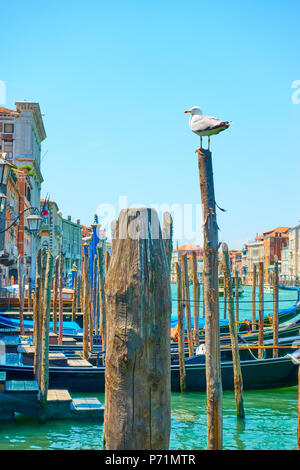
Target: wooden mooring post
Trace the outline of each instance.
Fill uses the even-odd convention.
[[[256,266],[254,263],[253,268],[252,289],[252,331],[254,331],[257,329],[256,322],[256,275]]]
[[[262,347],[264,344],[264,263],[260,261],[258,266],[259,268],[258,276],[259,298],[258,325],[259,332],[258,339],[258,344],[260,348],[258,352],[258,359],[263,359],[264,353],[264,349],[263,351]]]
[[[297,450],[300,450],[300,364],[298,367],[298,414],[297,431]]]
[[[108,450],[163,450],[169,448],[170,424],[170,327],[171,299],[169,270],[164,241],[161,233],[158,215],[154,209],[139,208],[122,210],[119,217],[109,270],[106,276],[105,287],[107,314],[107,342],[105,384],[104,447]]]
[[[181,267],[183,282],[183,287],[184,301],[186,316],[186,324],[188,343],[189,355],[190,357],[194,355],[194,343],[191,324],[191,315],[190,300],[189,279],[187,261],[186,253],[181,258]]]
[[[228,314],[230,334],[232,353],[233,365],[235,398],[236,402],[237,416],[240,418],[244,418],[245,416],[243,400],[243,382],[240,361],[239,348],[237,330],[234,312],[233,298],[228,251],[228,247],[226,243],[222,244],[223,259],[224,281],[224,291],[226,290],[227,297],[228,301]]]
[[[279,324],[278,311],[278,299],[279,295],[278,284],[278,259],[276,255],[275,254],[274,261],[273,286],[273,316],[272,320],[273,330],[273,345],[274,347],[278,346],[278,328]],[[274,358],[278,357],[278,349],[274,348],[273,351],[273,356]]]
[[[75,322],[76,320],[77,305],[78,295],[78,273],[76,272],[74,276],[73,296],[72,303],[72,321]]]
[[[83,316],[83,359],[88,359],[89,351],[89,294],[89,285],[88,281],[89,275],[89,261],[88,254],[85,253],[83,260],[83,285],[84,289],[83,296],[83,308],[82,312]]]
[[[58,284],[59,264],[59,257],[58,255],[55,259],[54,268],[53,291],[53,333],[57,334],[57,310],[58,290]]]
[[[53,261],[53,257],[48,249],[47,256],[47,260],[45,277],[44,296],[45,304],[43,309],[42,332],[42,336],[41,340],[42,344],[41,355],[41,362],[40,385],[40,399],[39,422],[43,424],[46,420],[47,414],[47,399],[49,379],[49,323],[50,319],[51,299],[51,285],[52,281]]]
[[[183,297],[182,278],[180,266],[178,262],[175,264],[176,269],[177,291],[177,303],[178,325],[178,351],[179,361],[180,383],[180,391],[184,392],[186,388],[186,382],[185,359],[185,353],[184,349],[185,343],[184,313],[183,302]]]
[[[21,255],[18,255],[17,262],[18,277],[19,291],[19,308],[20,328],[20,334],[24,336],[24,297],[23,276],[23,265],[21,259]]]
[[[99,294],[99,305],[100,309],[99,314],[100,315],[99,322],[99,328],[102,341],[102,349],[105,349],[106,345],[106,305],[104,285],[105,281],[104,262],[103,250],[103,246],[100,242],[96,248],[97,254],[98,270],[99,276],[98,274]]]
[[[203,294],[205,313],[205,335],[206,357],[206,376],[207,398],[207,446],[209,450],[215,450],[222,449],[223,420],[222,413],[222,386],[219,342],[220,344],[219,323],[218,271],[218,229],[216,215],[212,162],[212,156],[210,151],[201,148],[198,152],[198,161],[203,217],[204,253]]]
[[[194,331],[194,343],[196,347],[199,346],[199,309],[200,295],[200,291],[198,279],[197,261],[197,257],[195,252],[193,252],[192,255],[192,271],[193,293],[193,309]]]
[[[58,344],[62,345],[63,341],[63,257],[62,253],[60,253],[59,258],[59,263],[58,284],[58,288],[59,296],[58,294],[59,300],[59,327]]]
[[[236,268],[235,269],[235,276],[234,280],[235,284],[235,314],[236,322],[239,322],[239,281],[238,272]]]

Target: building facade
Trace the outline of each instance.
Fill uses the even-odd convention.
[[[66,279],[72,268],[73,264],[75,264],[77,268],[77,272],[81,274],[81,251],[82,231],[79,219],[76,223],[71,220],[71,216],[68,216],[67,219],[62,218],[62,250],[64,262],[63,271],[63,275]]]

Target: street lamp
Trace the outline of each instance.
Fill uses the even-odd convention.
[[[7,183],[10,170],[10,167],[11,169],[13,165],[10,164],[6,159],[6,153],[2,153],[2,157],[0,157],[0,185],[6,185]]]
[[[7,198],[7,197],[4,193],[0,192],[0,213],[3,213],[4,211]]]
[[[41,216],[36,214],[32,214],[27,217],[27,220],[28,228],[30,231],[35,233],[39,231],[40,229],[42,218]]]

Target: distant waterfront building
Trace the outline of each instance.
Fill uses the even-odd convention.
[[[171,258],[171,283],[176,283],[176,264],[184,254],[187,256],[187,260],[189,277],[192,278],[192,257],[194,252],[196,254],[197,264],[197,274],[199,282],[202,282],[203,278],[203,248],[198,245],[191,243],[187,243],[173,250]]]
[[[28,167],[29,171],[30,186],[30,190],[28,202],[33,207],[39,208],[40,200],[41,184],[43,180],[40,167],[41,165],[41,143],[45,140],[46,136],[43,120],[39,104],[35,102],[20,101],[16,103],[16,110],[11,110],[6,108],[0,107],[0,152],[5,152],[9,162],[14,164],[19,168]],[[35,256],[37,251],[40,246],[40,239],[38,235],[29,234],[30,238],[30,254],[31,260],[35,260]],[[30,264],[30,274],[31,278],[35,278],[35,261]]]
[[[77,272],[81,274],[81,252],[82,230],[79,218],[76,223],[71,220],[71,215],[66,219],[62,218],[62,250],[64,259],[63,274],[65,278],[67,277],[72,268],[73,264],[75,264],[77,268]]]
[[[298,225],[289,229],[288,260],[288,275],[289,283],[293,285],[299,285],[300,275],[300,225]]]
[[[59,211],[59,207],[55,201],[49,200],[46,207],[48,214],[44,216],[41,225],[41,247],[49,250],[54,258],[60,254],[62,243],[62,216]],[[45,199],[40,199],[40,209],[42,210],[45,203]]]

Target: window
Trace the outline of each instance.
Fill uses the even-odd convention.
[[[3,128],[3,124],[4,123],[0,122],[0,132],[2,132]]]
[[[4,132],[7,133],[13,133],[14,131],[14,124],[6,123],[4,125]]]

